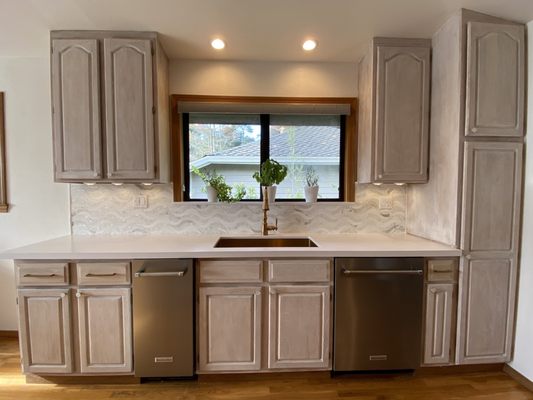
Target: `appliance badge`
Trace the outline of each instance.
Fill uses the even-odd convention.
[[[370,355],[369,358],[370,361],[386,361],[388,358],[388,356],[386,355]]]

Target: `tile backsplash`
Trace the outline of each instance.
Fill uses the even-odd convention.
[[[173,203],[172,198],[172,185],[155,185],[147,187],[130,184],[120,186],[106,185],[89,186],[74,184],[70,186],[71,198],[71,221],[73,234],[240,234],[260,233],[261,215],[261,203],[216,204],[198,203]],[[279,233],[405,233],[406,187],[391,185],[376,186],[371,185],[358,185],[356,189],[356,203],[284,203],[271,205],[270,218],[279,218]],[[148,208],[134,208],[134,201],[138,195],[147,195]],[[378,201],[383,198],[392,203],[392,208],[380,210]]]

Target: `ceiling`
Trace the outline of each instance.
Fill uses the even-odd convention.
[[[169,57],[173,59],[218,59],[231,60],[353,62],[358,60],[372,36],[430,37],[453,12],[463,7],[523,22],[533,21],[533,0],[527,0],[0,0],[0,57],[42,57],[48,54],[48,31],[56,29],[150,30],[161,32],[163,45]],[[317,38],[318,46],[313,53],[304,53],[300,44],[308,37]],[[210,39],[218,35],[228,43],[225,50],[217,52],[210,47]]]

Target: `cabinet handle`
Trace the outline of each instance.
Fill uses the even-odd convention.
[[[136,271],[135,276],[136,278],[145,277],[169,277],[173,276],[178,277],[183,277],[186,271],[166,272],[144,272],[144,270],[141,271],[137,272]]]
[[[372,274],[412,274],[421,275],[423,272],[423,270],[351,270],[343,269],[342,273],[346,275],[357,274],[363,274],[367,275]]]
[[[113,277],[119,274],[116,273],[107,273],[99,274],[91,273],[87,273],[86,272],[85,277]]]
[[[28,274],[24,274],[23,277],[43,278],[49,278],[57,276],[58,275],[54,273],[50,274],[38,274],[26,273]]]

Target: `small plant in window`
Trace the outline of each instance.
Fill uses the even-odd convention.
[[[261,164],[260,171],[254,173],[252,176],[256,181],[268,191],[269,202],[273,202],[275,199],[276,189],[275,185],[279,185],[286,177],[288,172],[288,168],[284,165],[283,165],[272,159],[268,159]]]
[[[233,190],[231,186],[227,184],[224,177],[215,171],[202,172],[197,168],[192,166],[192,171],[200,177],[205,184],[208,198],[208,202],[214,202],[218,201],[230,203],[242,200],[246,194],[246,189],[241,186],[236,187],[235,195],[232,194]]]
[[[316,171],[313,167],[307,167],[305,171],[305,177],[307,185],[304,189],[305,193],[305,198],[306,202],[316,202],[318,197],[319,185],[318,186],[319,177]]]

